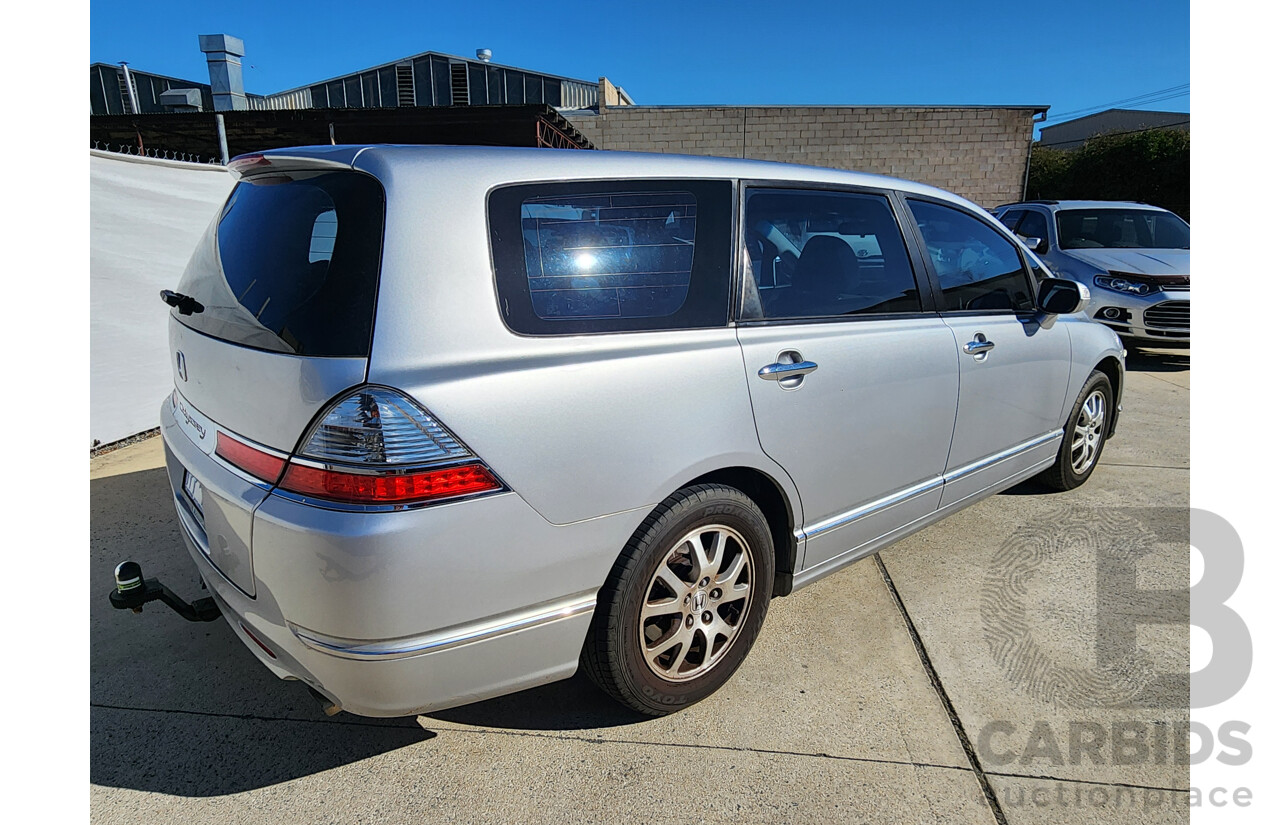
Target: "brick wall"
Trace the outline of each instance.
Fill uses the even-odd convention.
[[[568,120],[599,149],[743,157],[871,172],[923,182],[945,188],[987,207],[1021,199],[1034,112],[1029,108],[861,107],[608,107],[602,115],[573,115]]]

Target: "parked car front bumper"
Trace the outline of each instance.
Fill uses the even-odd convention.
[[[1088,315],[1116,331],[1128,344],[1158,347],[1184,347],[1190,344],[1190,292],[1158,292],[1142,296],[1121,293],[1093,286]]]

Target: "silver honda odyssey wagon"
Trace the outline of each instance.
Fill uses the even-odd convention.
[[[388,717],[433,711],[570,677],[580,666],[610,695],[641,714],[664,715],[708,696],[733,675],[753,645],[773,596],[784,596],[972,503],[1035,475],[1056,490],[1080,486],[1094,470],[1120,410],[1124,353],[1114,332],[1080,314],[1088,288],[1046,276],[1034,255],[979,206],[929,186],[864,174],[751,161],[606,152],[407,146],[281,149],[232,161],[238,182],[167,300],[175,390],[160,410],[167,465],[182,534],[212,598],[197,611],[133,567],[116,573],[121,601],[143,592],[206,619],[221,617],[277,676],[305,681],[331,710]]]

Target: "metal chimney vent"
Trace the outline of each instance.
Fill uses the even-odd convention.
[[[476,58],[483,62],[490,62],[492,55],[491,50],[486,48],[476,49]]]

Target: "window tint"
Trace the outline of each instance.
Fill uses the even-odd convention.
[[[755,190],[748,195],[745,238],[750,266],[763,318],[827,317],[860,314],[908,312],[921,310],[918,291],[900,230],[886,197],[849,193]],[[749,295],[748,306],[755,304]]]
[[[1033,210],[1027,212],[1016,232],[1024,238],[1038,238],[1044,241],[1049,240],[1047,219],[1042,213]]]
[[[534,311],[540,319],[619,317],[666,317],[679,309],[688,295],[697,219],[697,204],[691,192],[675,191],[661,194],[625,193],[529,199],[520,207],[526,270]]]
[[[199,244],[177,288],[205,306],[203,312],[174,318],[200,332],[245,346],[309,356],[366,357],[369,351],[382,240],[384,206],[382,187],[370,176],[349,172],[278,174],[243,179],[233,190],[219,218]]]
[[[1029,281],[1016,247],[994,229],[977,218],[957,209],[923,201],[907,200],[918,225],[943,292],[943,309],[947,311],[982,310],[1027,310],[1035,308]]]
[[[490,225],[501,305],[507,324],[520,333],[549,334],[714,326],[727,324],[729,268],[729,184],[692,181],[685,183],[640,182],[592,184],[539,184],[498,189],[490,198]]]

